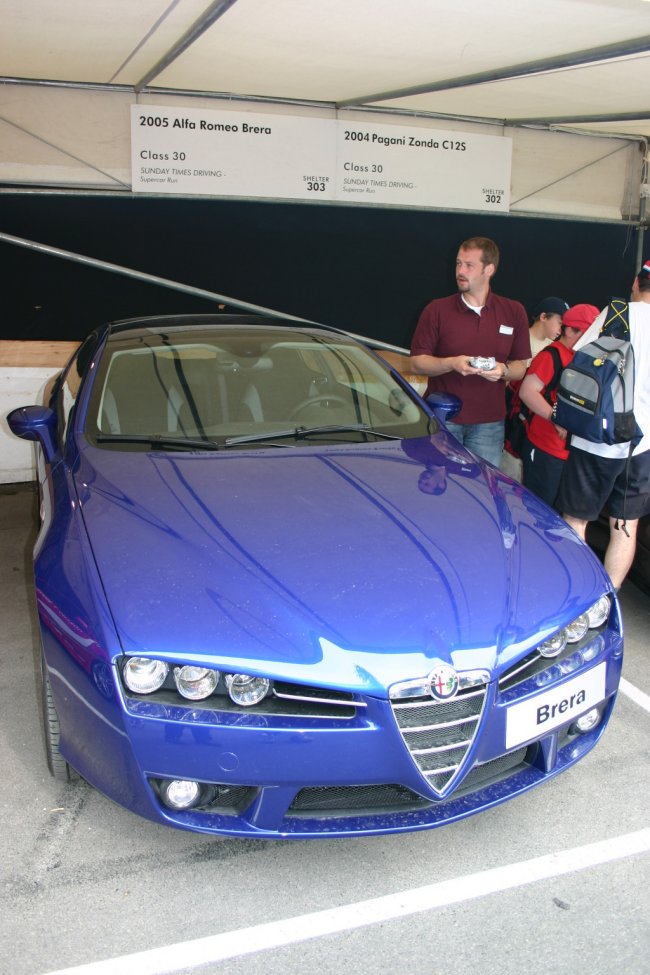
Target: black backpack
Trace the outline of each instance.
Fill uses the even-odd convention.
[[[526,442],[529,424],[533,414],[529,407],[520,400],[518,390],[512,393],[512,395],[505,422],[505,440],[509,450],[514,455],[520,458]],[[553,358],[554,366],[554,372],[542,395],[547,402],[552,406],[552,393],[557,389],[563,369],[562,359],[558,347],[548,346],[541,350],[539,354],[543,352],[549,352]]]
[[[571,433],[594,443],[615,444],[631,442],[631,448],[640,441],[642,434],[634,415],[634,351],[630,341],[628,303],[622,299],[611,299],[599,337],[577,351],[572,361],[563,372],[558,389],[554,420]]]

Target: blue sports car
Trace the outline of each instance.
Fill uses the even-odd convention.
[[[35,549],[35,583],[42,644],[42,690],[48,763],[56,778],[81,776],[116,802],[156,822],[205,833],[271,838],[343,836],[427,829],[485,810],[558,774],[584,756],[597,742],[610,716],[621,674],[623,643],[618,601],[598,560],[558,516],[524,488],[460,446],[444,429],[459,401],[439,396],[427,403],[366,345],[342,333],[283,320],[221,314],[129,320],[102,327],[85,340],[50,392],[47,405],[18,408],[7,418],[14,435],[37,442],[41,525]]]

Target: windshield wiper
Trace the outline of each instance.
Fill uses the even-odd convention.
[[[307,437],[323,433],[354,432],[366,433],[379,438],[394,440],[403,439],[395,434],[385,433],[374,428],[369,424],[360,424],[336,425],[327,425],[315,426],[307,428],[299,428],[299,438]]]
[[[401,437],[375,430],[368,424],[348,424],[322,425],[310,427],[298,427],[267,433],[250,434],[226,439],[224,445],[228,447],[247,443],[272,441],[276,439],[291,438],[298,440],[306,439],[313,435],[336,433],[354,432],[367,433],[373,436],[386,439],[401,439]]]
[[[144,444],[155,448],[166,449],[191,450],[219,450],[221,446],[214,441],[195,438],[188,438],[170,437],[158,435],[98,434],[95,438],[98,443],[123,443]]]

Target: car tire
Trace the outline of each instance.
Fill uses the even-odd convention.
[[[41,697],[45,748],[48,768],[55,780],[66,783],[78,780],[78,775],[69,765],[59,751],[60,730],[59,719],[53,700],[50,681],[44,657],[41,654]]]

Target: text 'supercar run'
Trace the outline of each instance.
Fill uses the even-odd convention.
[[[43,698],[49,767],[60,778],[74,770],[114,800],[148,819],[191,830],[263,837],[313,837],[414,830],[437,826],[485,809],[541,783],[576,762],[594,746],[609,719],[620,677],[623,645],[619,605],[600,563],[559,517],[529,492],[462,448],[443,428],[448,400],[426,404],[373,353],[344,335],[275,320],[226,315],[138,320],[110,325],[89,337],[51,390],[47,406],[21,407],[8,417],[14,434],[38,441],[42,524],[35,550],[35,583],[43,651]]]

